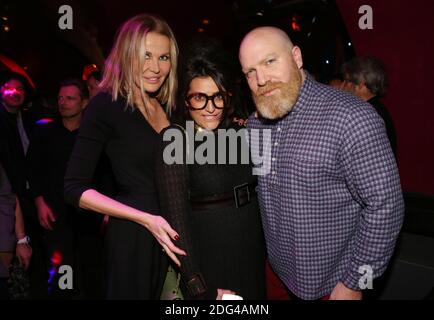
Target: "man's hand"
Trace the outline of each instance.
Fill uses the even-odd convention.
[[[42,196],[41,196],[37,198],[36,197],[35,201],[37,208],[38,214],[38,218],[41,226],[47,230],[53,230],[53,223],[57,220],[56,216],[52,210],[47,204]]]
[[[216,299],[217,300],[222,300],[223,295],[226,294],[237,294],[234,291],[226,289],[219,289],[221,288],[217,289],[217,294],[218,292]]]
[[[16,255],[20,263],[24,268],[26,270],[27,270],[30,264],[30,262],[32,254],[32,249],[29,244],[17,244],[16,249]]]
[[[330,296],[330,300],[362,300],[362,292],[360,291],[353,290],[346,287],[343,283],[339,282],[333,290]]]

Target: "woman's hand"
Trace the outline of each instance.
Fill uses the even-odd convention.
[[[180,262],[175,254],[187,256],[185,252],[174,245],[171,239],[178,240],[179,236],[176,231],[172,229],[168,222],[161,216],[154,215],[141,211],[126,205],[104,195],[93,189],[89,189],[82,193],[80,200],[80,207],[87,210],[91,210],[111,216],[131,221],[139,224],[148,229],[157,240],[171,259],[180,267]]]
[[[144,215],[145,221],[141,224],[145,226],[154,236],[163,248],[167,255],[175,262],[178,267],[180,267],[180,262],[175,254],[186,256],[187,255],[184,251],[177,247],[173,244],[172,240],[179,241],[179,236],[175,230],[173,230],[169,224],[163,217],[154,215],[147,214]]]

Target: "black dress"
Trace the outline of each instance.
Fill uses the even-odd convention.
[[[241,164],[240,142],[237,146],[237,164],[218,164],[218,151],[215,155],[216,164],[176,164],[166,164],[163,159],[164,148],[171,144],[171,141],[163,141],[165,129],[161,134],[162,139],[157,163],[157,183],[162,211],[173,228],[179,233],[180,239],[177,245],[186,251],[188,257],[180,257],[183,292],[187,299],[215,299],[217,295],[217,288],[233,290],[245,299],[265,299],[265,248],[258,203],[254,191],[255,178],[252,174],[251,164]],[[212,199],[223,194],[233,194],[234,187],[249,183],[251,196],[250,203],[237,208],[234,199],[216,204],[199,201],[202,199]],[[202,142],[195,142],[195,151]],[[242,129],[237,125],[233,125],[234,130]],[[218,144],[218,133],[213,141]],[[184,142],[183,147],[188,147],[188,143]],[[226,162],[229,155],[227,147]],[[182,131],[185,137],[188,133]],[[187,141],[193,141],[187,137]]]
[[[131,110],[122,97],[113,102],[111,94],[101,93],[92,99],[86,110],[68,166],[65,178],[65,197],[68,202],[78,206],[80,198],[83,192],[90,189],[95,168],[102,152],[106,153],[110,161],[116,183],[117,195],[113,198],[122,203],[151,214],[160,214],[159,206],[154,179],[154,155],[159,139],[159,135],[150,125],[138,109]],[[159,244],[151,233],[144,227],[133,222],[110,217],[106,237],[105,259],[106,297],[110,299],[158,299],[160,295],[167,269],[167,260]]]

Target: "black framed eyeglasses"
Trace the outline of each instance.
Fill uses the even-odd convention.
[[[217,109],[222,109],[224,108],[226,103],[227,103],[228,95],[225,93],[221,92],[217,92],[214,94],[210,96],[204,93],[195,93],[189,94],[186,98],[186,102],[189,108],[195,110],[200,110],[205,109],[207,105],[209,100],[211,100],[213,104],[213,106]]]

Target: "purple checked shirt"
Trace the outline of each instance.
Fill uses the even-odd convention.
[[[294,294],[303,299],[317,299],[329,294],[339,281],[351,289],[359,290],[364,276],[368,275],[366,267],[372,268],[374,279],[384,272],[392,254],[403,221],[404,205],[397,167],[382,120],[370,105],[349,94],[318,83],[307,75],[297,102],[291,112],[280,120],[267,122],[251,116],[248,121],[248,129],[271,129],[271,145],[263,145],[262,141],[251,134],[251,151],[271,150],[271,168],[268,174],[260,176],[257,188],[270,263],[277,274]]]

